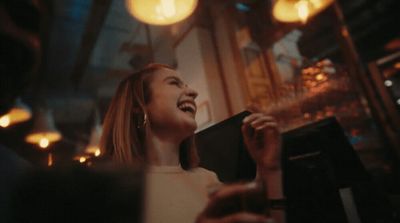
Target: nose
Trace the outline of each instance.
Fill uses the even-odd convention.
[[[185,85],[185,89],[186,93],[185,91],[186,95],[187,95],[194,99],[198,96],[198,92],[191,88],[186,84]]]

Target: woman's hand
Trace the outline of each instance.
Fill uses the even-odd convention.
[[[203,211],[197,218],[196,223],[238,223],[242,222],[251,223],[270,223],[274,222],[272,219],[263,215],[254,213],[246,212],[241,209],[242,204],[235,198],[243,197],[245,193],[248,193],[257,189],[255,182],[244,184],[239,184],[224,185],[219,188],[216,192],[211,194],[209,201],[207,205]]]
[[[281,136],[276,119],[264,113],[257,110],[256,111],[243,119],[242,132],[245,144],[251,156],[257,164],[257,178],[263,181],[266,186],[267,192],[267,197],[271,199],[283,199],[284,197],[282,182],[282,174],[280,162],[281,148]],[[270,214],[276,222],[285,223],[285,213],[281,210],[271,211]]]
[[[257,164],[258,168],[261,168],[265,170],[280,170],[280,160],[281,138],[277,123],[275,119],[271,116],[269,116],[265,113],[257,111],[251,114],[243,119],[242,129],[242,133],[244,138],[244,142],[251,156]]]

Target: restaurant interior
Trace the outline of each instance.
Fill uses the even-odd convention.
[[[188,84],[198,92],[196,120],[199,134],[255,104],[269,114],[276,117],[283,133],[334,117],[343,129],[343,133],[356,156],[354,163],[359,161],[370,177],[375,189],[382,194],[393,209],[388,215],[395,215],[400,209],[400,27],[400,1],[394,0],[182,0],[147,1],[131,0],[20,0],[2,2],[1,19],[7,28],[22,27],[35,35],[25,37],[34,59],[25,63],[35,72],[29,76],[29,82],[9,112],[0,117],[0,142],[33,165],[43,168],[50,168],[77,166],[90,166],[105,153],[98,146],[102,129],[102,121],[119,82],[130,74],[150,63],[160,63],[167,64],[177,69]],[[15,51],[2,44],[2,59],[12,55],[24,59],[25,51]],[[352,221],[348,222],[390,222],[386,221]],[[6,8],[9,15],[3,14]]]

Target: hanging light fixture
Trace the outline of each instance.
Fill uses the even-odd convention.
[[[34,126],[31,132],[26,136],[25,141],[29,143],[36,144],[41,148],[44,149],[48,148],[49,145],[54,142],[59,141],[62,137],[61,133],[55,128],[54,122],[52,114],[50,110],[41,108],[41,109],[36,110],[38,111],[34,114]]]
[[[183,20],[192,14],[195,9],[197,5],[198,0],[126,0],[126,6],[130,14],[139,20],[145,23],[153,25],[170,25],[178,22]]]
[[[88,154],[96,156],[96,157],[101,155],[103,153],[102,152],[99,146],[101,134],[102,134],[102,127],[100,123],[100,118],[98,110],[96,108],[94,115],[94,125],[91,131],[89,142],[85,149],[85,153]]]
[[[273,7],[273,15],[276,20],[283,22],[291,23],[298,22],[302,22],[304,25],[308,20],[308,19],[314,16],[332,4],[334,0],[277,0]]]
[[[14,105],[10,110],[9,112],[0,117],[0,127],[6,128],[12,125],[29,120],[31,118],[32,114],[31,109],[25,104],[24,104],[20,98],[17,98]]]

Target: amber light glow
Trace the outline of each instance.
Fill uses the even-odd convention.
[[[0,119],[0,126],[4,128],[8,127],[10,124],[10,117],[7,113],[6,115],[3,115]]]
[[[309,19],[328,7],[335,0],[278,0],[273,7],[273,15],[276,20],[283,22],[287,22],[292,23],[299,22],[306,23]]]
[[[40,147],[44,149],[48,147],[50,143],[48,139],[46,138],[42,138],[41,140],[40,138],[39,145]]]
[[[0,126],[4,128],[22,122],[29,120],[32,116],[31,111],[22,107],[14,107],[6,114],[0,117]]]
[[[86,148],[85,152],[88,154],[93,154],[97,157],[101,155],[101,151],[99,147],[95,146],[90,146]]]
[[[297,8],[297,13],[302,23],[306,23],[307,20],[309,16],[309,2],[306,0],[302,0],[296,3],[295,4],[296,10]]]
[[[316,75],[315,78],[317,81],[323,81],[327,80],[327,76],[323,73],[320,73]]]
[[[58,133],[54,133],[48,132],[50,133],[41,133],[31,134],[26,137],[26,142],[34,144],[37,144],[41,149],[45,149],[48,148],[51,143],[57,141],[61,139],[61,135]]]
[[[86,155],[78,155],[74,157],[73,160],[78,161],[80,163],[85,163],[90,157]]]
[[[129,13],[142,22],[147,23],[153,25],[168,25],[176,23],[185,19],[192,14],[195,9],[197,5],[197,0],[126,0],[126,6]]]
[[[48,165],[49,167],[53,165],[53,158],[52,153],[49,153],[48,156]]]
[[[84,157],[80,157],[79,160],[80,163],[84,163],[86,160],[86,158]]]

